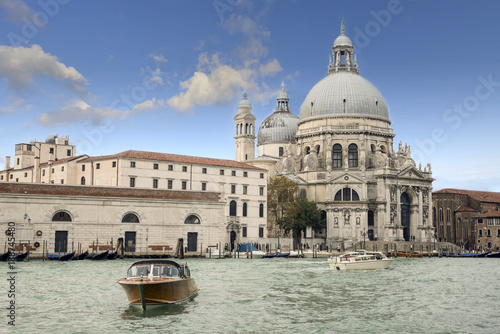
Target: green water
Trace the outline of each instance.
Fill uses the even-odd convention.
[[[371,271],[331,271],[325,259],[223,259],[219,260],[197,259],[183,260],[190,265],[192,276],[196,279],[200,292],[194,299],[183,304],[165,307],[146,313],[129,308],[126,296],[116,281],[124,276],[134,260],[54,262],[33,261],[16,264],[16,332],[31,333],[168,333],[172,332],[195,333],[499,333],[500,323],[499,311],[500,301],[500,259],[471,259],[426,258],[420,259],[395,259],[390,269]],[[0,307],[2,311],[0,332],[12,332],[13,327],[7,324],[9,307],[7,264],[0,263],[2,272]]]

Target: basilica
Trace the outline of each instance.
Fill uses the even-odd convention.
[[[347,241],[355,242],[366,238],[370,240],[429,242],[433,240],[434,229],[430,215],[432,211],[432,173],[430,163],[423,167],[412,159],[410,146],[399,141],[396,151],[393,147],[395,135],[392,128],[387,105],[378,89],[361,75],[351,40],[345,34],[343,23],[341,32],[334,42],[326,76],[311,89],[300,107],[300,116],[292,114],[284,82],[277,97],[277,104],[273,113],[263,120],[255,137],[255,118],[249,98],[244,94],[234,119],[236,127],[235,140],[236,160],[269,170],[269,177],[284,176],[298,184],[300,196],[316,202],[327,218],[326,243],[331,244]],[[257,156],[255,156],[255,141],[257,137]]]

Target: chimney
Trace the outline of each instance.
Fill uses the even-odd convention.
[[[10,169],[10,161],[11,157],[10,156],[6,156],[5,159],[5,166],[4,170],[6,170]]]
[[[39,157],[35,157],[34,159],[34,163],[33,178],[34,183],[40,183],[41,179],[40,181],[40,159]]]

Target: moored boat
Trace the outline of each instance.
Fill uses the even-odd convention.
[[[249,243],[242,243],[235,251],[235,257],[240,258],[263,258],[266,254],[266,253],[260,250],[259,250],[253,245]]]
[[[15,261],[17,262],[21,262],[25,260],[29,254],[29,252],[26,252],[22,254],[18,254],[14,256]]]
[[[364,250],[359,250],[354,252],[350,252],[330,257],[328,261],[330,268],[338,270],[365,270],[384,269],[389,267],[393,260],[392,258],[388,258],[381,252],[371,252]]]
[[[225,258],[227,253],[218,246],[208,246],[208,247],[205,253],[205,257],[208,258],[216,259],[221,258]]]
[[[271,253],[267,253],[261,258],[273,258],[288,257],[290,256],[290,252],[288,252],[284,253],[279,250],[277,252]]]
[[[487,254],[487,256],[485,257],[492,258],[500,258],[500,252],[495,252]]]
[[[86,251],[80,254],[74,255],[73,260],[84,260],[88,255],[88,251]]]
[[[104,252],[99,254],[95,254],[92,258],[92,260],[101,260],[106,259],[109,253],[109,250],[108,250]]]
[[[10,253],[10,251],[9,251],[5,252],[6,253],[0,255],[0,261],[5,262],[8,260]]]
[[[59,254],[48,254],[47,252],[46,256],[48,260],[63,261],[68,261],[72,259],[75,254],[75,252],[71,252],[71,253],[61,255]]]
[[[320,251],[313,249],[310,249],[302,251],[304,258],[327,258],[331,256],[332,254],[331,252],[325,251]]]
[[[145,310],[150,307],[182,302],[194,296],[199,290],[194,279],[190,275],[190,270],[187,264],[183,265],[170,260],[147,260],[134,263],[128,270],[126,278],[118,280],[118,284],[122,286],[126,293],[131,306],[141,307]]]

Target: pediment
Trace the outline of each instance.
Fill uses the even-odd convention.
[[[365,180],[354,175],[350,173],[347,172],[342,174],[330,177],[327,181],[329,183],[345,183],[354,184],[365,183]]]
[[[424,179],[425,179],[423,173],[416,168],[411,166],[410,166],[398,173],[398,177],[401,178]]]

